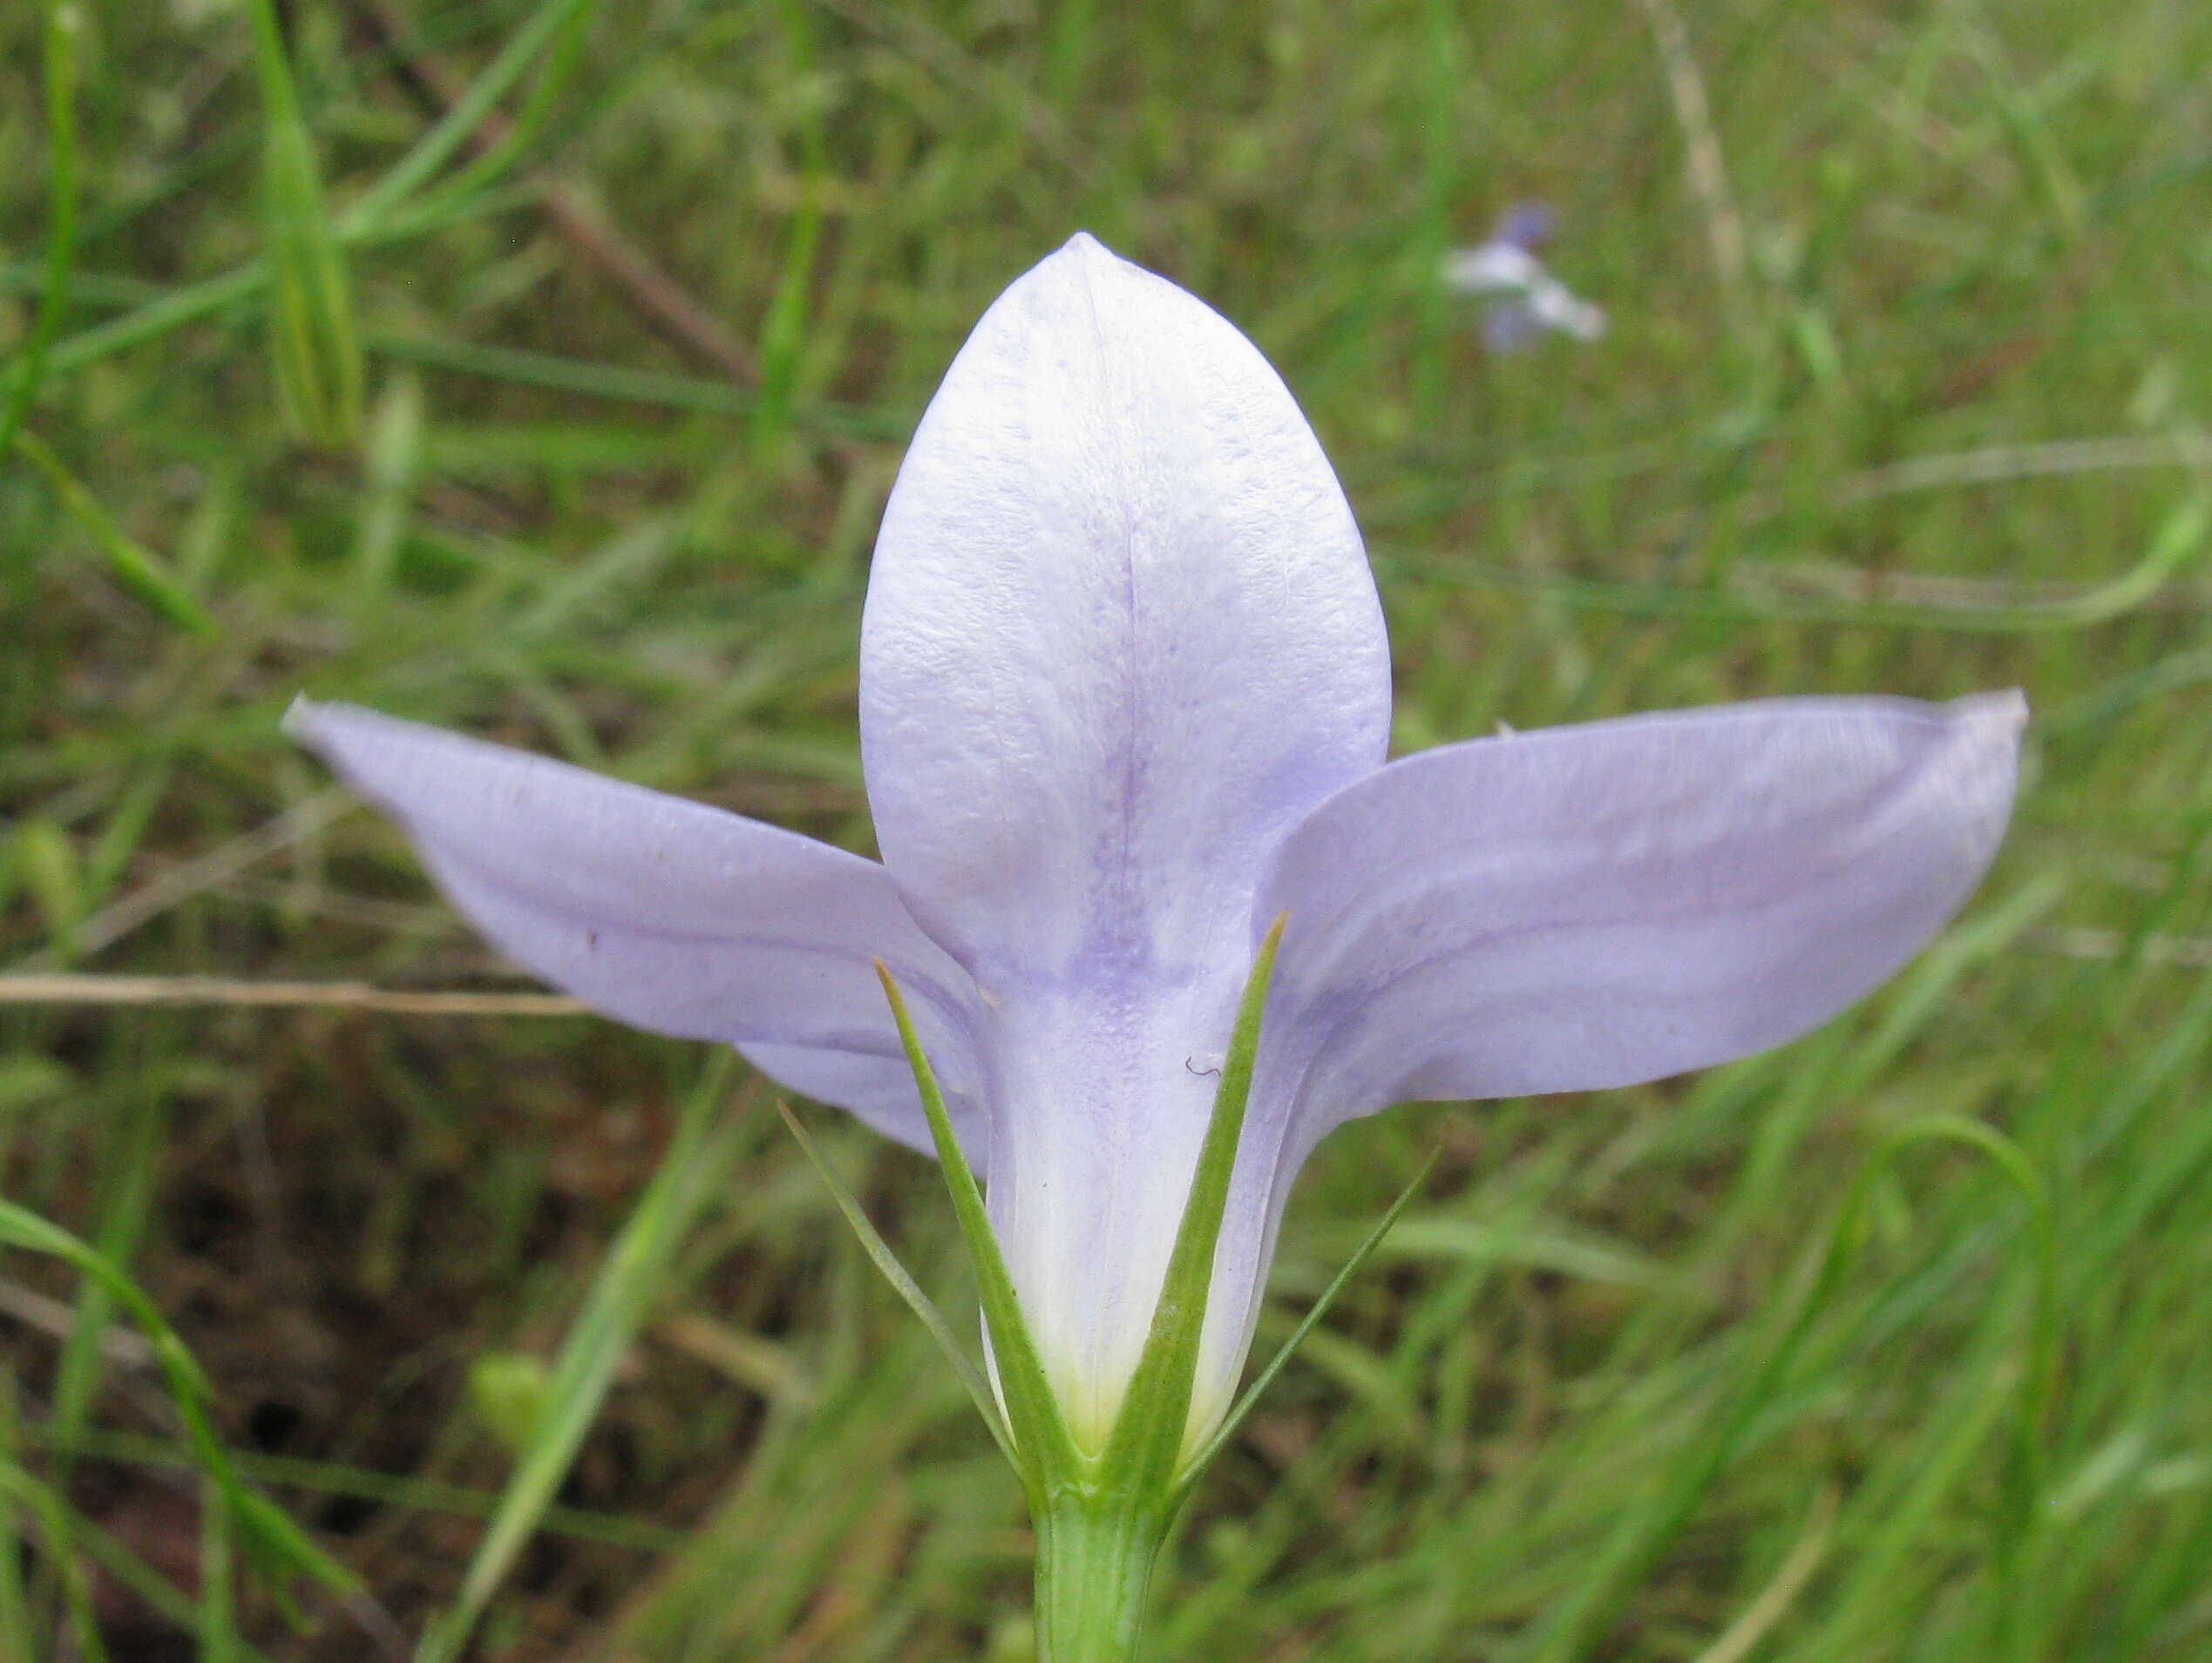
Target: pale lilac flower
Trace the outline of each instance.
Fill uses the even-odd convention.
[[[1548,330],[1588,342],[1604,333],[1605,319],[1602,309],[1577,296],[1544,267],[1535,251],[1551,235],[1556,218],[1548,206],[1522,202],[1502,216],[1489,240],[1472,248],[1452,251],[1445,260],[1443,275],[1446,285],[1459,293],[1483,300],[1483,337],[1494,350],[1511,350],[1528,344]]]
[[[356,708],[302,704],[294,730],[409,831],[451,901],[513,959],[613,1016],[661,1033],[735,1043],[763,1071],[921,1150],[930,1137],[871,961],[884,960],[914,1007],[1048,1376],[1079,1445],[1102,1442],[1147,1335],[1255,943],[1279,913],[1288,916],[1215,1269],[1190,1426],[1194,1442],[1225,1413],[1250,1341],[1286,1189],[1329,1129],[1402,1099],[1488,1097],[1625,1086],[1769,1048],[1822,1022],[1894,973],[1975,889],[2007,822],[2024,704],[2009,692],[1936,706],[1890,698],[1792,698],[1482,738],[1385,764],[1391,692],[1383,618],[1352,515],[1315,438],[1280,379],[1238,330],[1191,295],[1080,236],[1010,287],[978,324],[920,424],[884,516],[862,628],[858,720],[882,865],[756,821]]]

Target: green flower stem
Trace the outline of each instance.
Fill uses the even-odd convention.
[[[1125,1495],[1088,1495],[1062,1490],[1035,1517],[1036,1535],[1035,1616],[1039,1663],[1135,1663],[1138,1660],[1153,1571],[1172,1518],[1172,1510],[1135,1504]]]

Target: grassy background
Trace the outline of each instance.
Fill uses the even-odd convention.
[[[1589,1098],[1401,1110],[1339,1133],[1297,1191],[1260,1343],[1280,1333],[1439,1139],[1444,1157],[1399,1232],[1218,1469],[1164,1577],[1162,1657],[1340,1660],[2185,1660],[2212,1655],[2212,879],[2207,492],[2212,492],[2212,10],[2154,3],[1519,5],[683,0],[295,0],[286,81],[233,3],[0,7],[0,342],[28,407],[0,466],[0,963],[11,975],[197,976],[447,989],[515,985],[439,905],[396,837],[281,740],[275,719],[301,688],[498,736],[865,848],[852,709],[855,628],[874,522],[910,426],[967,326],[1001,285],[1079,226],[1201,293],[1259,340],[1306,405],[1367,527],[1395,641],[1401,749],[1485,730],[1772,692],[2025,688],[2037,712],[2017,828],[1983,897],[1911,973],[1821,1035],[1702,1077]],[[102,1298],[27,1253],[0,1259],[0,1358],[16,1379],[0,1475],[51,1507],[0,1506],[0,1648],[64,1658],[72,1564],[116,1657],[400,1658],[456,1593],[515,1459],[555,1500],[540,1531],[479,1573],[485,1659],[1023,1660],[1028,1543],[1018,1495],[947,1368],[852,1241],[753,1079],[715,1089],[702,1052],[576,1018],[95,1004],[75,985],[0,1007],[0,1174],[8,1194],[126,1263],[207,1365],[237,1459],[367,1583],[295,1634],[251,1588],[230,1612],[168,1399]],[[1519,198],[1558,207],[1554,266],[1612,315],[1605,341],[1487,357],[1437,262]],[[923,1163],[818,1116],[833,1157],[927,1284],[967,1307],[948,1209]],[[548,46],[499,98],[512,142],[424,153],[441,110],[532,38]],[[657,1169],[632,1266],[600,1269]],[[363,352],[365,420],[349,436],[347,316]],[[75,267],[48,283],[53,228],[75,218]],[[596,1406],[572,1471],[550,1429]]]

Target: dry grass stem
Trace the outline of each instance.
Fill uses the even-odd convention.
[[[482,1017],[568,1016],[588,1014],[587,1006],[563,995],[519,992],[413,991],[383,988],[362,981],[260,981],[208,976],[169,977],[51,974],[0,976],[0,1005],[151,1005],[354,1009],[390,1014]]]

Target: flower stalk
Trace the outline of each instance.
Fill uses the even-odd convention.
[[[1119,1493],[1070,1491],[1054,1497],[1036,1518],[1035,1623],[1039,1663],[1133,1663],[1138,1656],[1148,1615],[1151,1578],[1175,1512]]]

